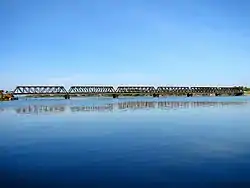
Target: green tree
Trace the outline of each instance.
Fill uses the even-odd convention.
[[[250,88],[246,87],[244,87],[244,91],[250,91]]]

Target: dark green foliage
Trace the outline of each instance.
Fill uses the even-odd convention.
[[[250,88],[246,87],[244,87],[244,91],[250,91]]]

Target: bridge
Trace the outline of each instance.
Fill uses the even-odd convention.
[[[12,93],[14,95],[23,95],[42,96],[46,95],[53,96],[64,96],[66,100],[71,98],[69,97],[76,96],[102,95],[111,96],[116,99],[119,96],[130,95],[135,96],[140,95],[144,95],[156,97],[163,96],[173,95],[190,97],[194,95],[218,96],[222,95],[237,96],[244,94],[243,87],[186,87],[164,86],[160,86],[156,88],[153,86],[118,86],[116,90],[113,86],[73,86],[67,91],[64,86],[17,86]]]

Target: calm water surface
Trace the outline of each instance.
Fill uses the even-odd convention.
[[[150,98],[121,98],[117,99],[105,98],[87,98],[66,100],[62,99],[31,99],[6,102],[0,103],[0,187],[109,187],[196,187],[231,187],[250,187],[250,97],[196,97],[190,98],[174,97],[154,99]]]

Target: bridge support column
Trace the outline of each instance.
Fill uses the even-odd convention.
[[[187,97],[192,97],[193,95],[193,93],[187,93]]]
[[[155,97],[159,97],[159,94],[155,93],[153,95],[154,99]]]
[[[65,99],[70,99],[70,95],[67,94],[63,97],[65,97]]]
[[[215,96],[220,96],[222,94],[216,93],[215,92]]]
[[[12,100],[18,100],[18,97],[13,96]]]
[[[116,94],[111,95],[114,97],[112,98],[118,98],[118,96],[120,95]]]

